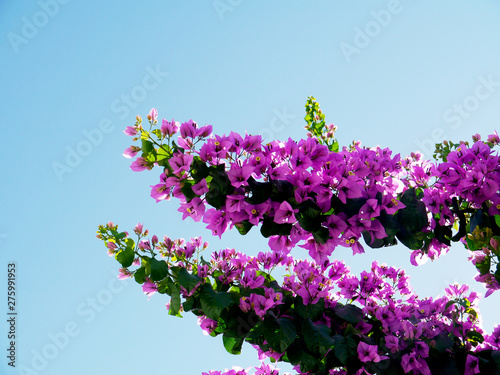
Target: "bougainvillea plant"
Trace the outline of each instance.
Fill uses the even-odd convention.
[[[291,139],[263,144],[260,136],[244,134],[212,135],[212,125],[200,126],[191,120],[181,124],[163,119],[159,124],[157,109],[150,110],[147,130],[140,116],[124,132],[140,144],[125,149],[124,156],[133,159],[132,171],[160,168],[160,181],[152,187],[151,195],[157,202],[177,198],[182,218],[205,222],[214,235],[221,237],[225,231],[235,228],[244,236],[254,227],[268,240],[269,249],[253,257],[232,249],[215,250],[207,260],[199,254],[209,246],[201,238],[161,240],[139,224],[133,230],[136,240],[112,222],[100,226],[97,235],[120,264],[119,278],[134,278],[148,295],[157,293],[171,296],[167,306],[170,315],[179,316],[184,312],[196,314],[202,329],[211,336],[222,335],[224,347],[230,353],[239,354],[245,340],[258,351],[259,358],[291,363],[298,374],[500,374],[500,325],[490,334],[482,330],[477,309],[479,296],[466,285],[450,285],[440,298],[420,298],[413,291],[404,270],[373,261],[371,269],[354,276],[345,263],[334,258],[336,246],[351,248],[354,255],[365,252],[365,247],[379,248],[400,243],[410,249],[410,262],[416,266],[424,259],[435,259],[448,251],[452,242],[461,242],[470,253],[470,260],[478,270],[477,280],[487,287],[486,297],[500,288],[500,158],[494,150],[500,139],[496,132],[483,141],[476,133],[471,144],[446,142],[436,147],[435,162],[426,161],[418,152],[403,159],[386,148],[367,148],[356,142],[341,148],[335,137],[336,126],[325,123],[325,117],[314,98],[309,97],[306,106],[307,137],[297,142]],[[272,364],[262,363],[253,374],[279,374]],[[229,375],[248,374],[247,369],[203,372],[207,375]],[[295,246],[305,249],[305,259],[293,258],[290,253]],[[271,275],[277,267],[287,269],[283,280],[277,280]]]

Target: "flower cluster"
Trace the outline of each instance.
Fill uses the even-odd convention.
[[[489,294],[500,288],[498,268],[500,253],[500,157],[492,151],[500,142],[496,132],[484,141],[476,133],[473,144],[445,142],[437,147],[435,164],[425,160],[419,152],[403,158],[386,148],[362,146],[359,141],[341,149],[335,137],[336,126],[326,124],[325,117],[314,98],[309,98],[306,107],[307,138],[297,142],[291,139],[263,144],[261,137],[247,134],[212,135],[212,125],[200,126],[191,120],[183,123],[163,119],[159,125],[157,110],[153,108],[148,115],[149,129],[143,129],[141,116],[123,132],[142,144],[126,148],[124,156],[132,159],[131,170],[138,171],[162,167],[159,183],[151,187],[151,196],[158,202],[174,197],[179,199],[182,217],[204,222],[215,236],[235,227],[243,236],[255,226],[268,241],[270,250],[253,257],[230,248],[214,252],[208,261],[199,255],[209,245],[197,237],[188,241],[150,236],[140,223],[132,230],[137,236],[136,242],[111,222],[99,227],[97,237],[104,241],[109,255],[120,263],[119,278],[134,278],[149,297],[156,293],[170,295],[170,302],[166,304],[169,314],[179,316],[185,311],[195,314],[204,333],[213,336],[222,335],[225,349],[239,355],[243,342],[249,342],[257,351],[260,358],[291,363],[298,374],[454,373],[487,374],[500,371],[500,325],[490,334],[483,332],[477,307],[479,296],[465,285],[451,285],[442,297],[419,298],[410,287],[405,271],[374,261],[370,270],[354,276],[344,262],[330,259],[337,246],[350,248],[354,254],[365,252],[363,244],[375,248],[401,243],[411,250],[410,262],[416,266],[427,259],[435,259],[448,250],[452,242],[462,242],[470,252],[470,260],[480,272],[475,279],[485,284]],[[234,368],[225,372],[211,371],[204,375],[247,375],[251,369]],[[311,259],[294,259],[289,251],[296,246],[306,249]],[[278,375],[278,369],[263,363],[254,374]],[[287,272],[281,281],[272,277],[278,270]]]
[[[249,370],[251,369],[244,369],[237,367],[233,367],[233,369],[229,370],[226,369],[224,372],[220,371],[215,371],[203,372],[202,375],[250,375]],[[261,366],[254,368],[258,370],[251,375],[279,375],[279,370],[273,366],[268,364],[262,363]],[[285,373],[282,375],[289,375],[291,374]]]
[[[185,310],[198,315],[201,328],[210,336],[223,335],[226,349],[232,353],[239,353],[243,340],[251,343],[259,353],[259,358],[291,362],[299,374],[320,373],[330,374],[353,373],[375,373],[392,367],[416,374],[431,374],[431,369],[440,369],[456,362],[458,366],[466,366],[487,372],[494,364],[491,354],[500,350],[500,326],[491,334],[485,334],[481,328],[477,304],[479,297],[475,292],[468,293],[468,286],[450,285],[444,297],[420,299],[413,291],[404,270],[373,262],[371,269],[356,276],[351,274],[344,262],[336,260],[320,264],[273,252],[262,252],[253,257],[231,249],[224,249],[213,253],[208,262],[198,255],[209,245],[199,238],[174,240],[166,237],[160,242],[157,236],[146,238],[149,234],[140,223],[134,229],[138,241],[131,240],[126,232],[119,232],[112,222],[99,227],[98,236],[121,264],[120,277],[131,277],[141,284],[145,293],[149,295],[157,292],[172,296],[167,306],[171,315],[178,315]],[[271,274],[277,268],[286,269],[287,274],[280,285]],[[255,374],[278,374],[276,369],[263,364]],[[212,371],[207,374],[248,374],[247,370],[233,370],[222,372]]]
[[[326,262],[337,246],[352,248],[353,254],[364,253],[361,237],[368,246],[376,248],[401,243],[412,250],[411,261],[415,266],[427,259],[435,259],[448,250],[452,241],[462,241],[472,250],[482,250],[471,258],[480,272],[476,279],[486,284],[490,293],[500,287],[494,271],[500,252],[497,248],[480,249],[473,237],[474,230],[490,230],[490,238],[500,235],[500,170],[499,157],[493,154],[492,147],[496,145],[498,136],[490,136],[487,143],[478,139],[470,149],[465,143],[454,145],[456,150],[443,151],[444,163],[432,164],[417,153],[405,158],[381,147],[365,148],[358,142],[339,150],[331,136],[322,139],[311,137],[301,140],[274,141],[263,145],[261,137],[246,134],[212,135],[210,125],[200,127],[191,120],[181,124],[163,119],[160,129],[152,129],[157,123],[157,111],[149,114],[151,129],[143,129],[140,120],[124,132],[142,139],[142,155],[132,163],[132,170],[150,169],[157,165],[163,167],[159,183],[152,187],[151,195],[157,202],[179,197],[182,217],[204,222],[214,235],[221,237],[225,231],[234,227],[242,234],[259,225],[262,234],[269,239],[269,247],[276,252],[286,255],[295,245],[304,248],[316,263]],[[325,118],[312,103],[308,109],[309,129],[316,132],[328,126],[318,124],[317,119]],[[139,147],[132,146],[124,152],[128,156]]]

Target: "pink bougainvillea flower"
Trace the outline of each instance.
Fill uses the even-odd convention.
[[[156,123],[157,121],[157,119],[158,113],[156,108],[152,108],[149,113],[147,117],[151,122]]]
[[[496,130],[495,129],[494,133],[488,136],[487,141],[488,142],[495,144],[499,144],[500,142],[500,138]]]
[[[161,183],[156,185],[150,186],[152,188],[151,191],[151,197],[155,199],[157,203],[163,200],[169,200],[170,196],[170,193],[171,189],[165,183]]]
[[[276,212],[274,217],[274,221],[279,224],[287,223],[288,224],[292,224],[296,222],[297,220],[294,215],[294,213],[298,212],[298,209],[293,209],[291,205],[287,201],[283,201]]]
[[[160,127],[161,132],[164,137],[168,136],[170,137],[172,136],[179,131],[179,123],[174,120],[173,118],[171,122],[170,122],[164,119],[162,121],[161,129]]]
[[[410,354],[406,354],[402,356],[402,358],[401,365],[406,374],[413,370],[414,375],[415,374],[421,374],[422,364],[417,357],[416,353],[412,352]]]
[[[198,318],[198,324],[203,331],[204,336],[205,335],[209,335],[217,328],[218,324],[218,322],[209,318],[205,316],[201,316],[199,317]]]
[[[131,126],[127,126],[123,132],[125,134],[129,136],[133,136],[137,135],[138,132],[136,128]]]
[[[174,174],[179,175],[180,175],[182,171],[189,171],[193,158],[193,156],[191,155],[179,153],[175,153],[169,160],[168,162],[171,167],[172,167],[173,171]]]
[[[212,235],[216,235],[220,238],[227,228],[229,223],[228,218],[224,212],[218,210],[212,209],[208,209],[203,218],[203,222],[208,223],[207,228],[208,229],[212,230]]]
[[[138,172],[143,171],[151,168],[148,166],[148,162],[144,159],[145,158],[139,157],[130,165],[130,167],[133,171]]]
[[[205,211],[205,203],[199,197],[195,197],[188,203],[181,203],[180,207],[179,207],[178,211],[183,213],[183,220],[187,218],[188,216],[192,217],[195,222],[197,222],[201,220]]]
[[[358,242],[359,236],[354,233],[351,229],[347,229],[344,233],[342,237],[342,241],[339,243],[343,246],[352,248],[353,254],[359,254],[364,253],[364,249],[362,245]]]
[[[389,357],[383,356],[379,356],[377,352],[378,350],[378,346],[376,345],[370,345],[360,341],[357,348],[358,356],[359,359],[363,362],[378,362],[382,360],[382,359],[386,359]]]
[[[202,138],[206,138],[210,136],[212,132],[212,125],[206,125],[196,130],[196,136]]]
[[[478,374],[480,373],[479,366],[479,360],[478,358],[474,356],[469,354],[467,357],[465,365],[465,370],[464,375],[471,375]]]
[[[108,249],[112,250],[116,250],[118,248],[116,244],[116,243],[109,241],[107,244]]]
[[[396,353],[398,350],[399,352],[399,341],[398,337],[391,335],[385,337],[385,344],[387,348],[392,352],[390,353]]]
[[[192,188],[194,193],[201,196],[209,191],[206,180],[204,179],[199,182],[193,185]]]
[[[460,284],[456,283],[455,284],[451,284],[448,288],[444,288],[446,293],[449,298],[458,297],[462,296],[464,294],[469,290],[469,286],[468,285],[464,285],[460,286]]]
[[[157,292],[157,286],[148,278],[146,278],[146,282],[142,285],[143,292],[150,297],[155,293]]]
[[[123,154],[123,156],[127,158],[131,158],[135,157],[138,152],[141,151],[141,148],[136,146],[131,146],[125,150]]]
[[[365,204],[361,207],[358,214],[360,218],[369,220],[380,215],[380,207],[378,203],[377,199],[368,199]]]
[[[143,239],[138,243],[138,247],[142,250],[151,250],[151,245],[148,239]]]
[[[119,271],[118,279],[122,279],[120,280],[126,279],[132,276],[129,270],[125,268],[120,268]]]
[[[183,138],[194,138],[196,137],[197,125],[194,121],[190,119],[190,120],[186,122],[181,124],[180,129],[180,136]]]
[[[242,166],[235,164],[227,173],[228,178],[231,182],[231,185],[237,188],[241,186],[245,186],[248,185],[247,181],[253,173],[254,167],[249,165]]]
[[[133,228],[135,229],[133,229],[136,234],[140,235],[142,233],[143,229],[143,224],[139,223]]]
[[[276,236],[270,236],[268,243],[269,246],[272,251],[282,254],[288,254],[291,249],[293,245],[289,237],[284,235],[280,236],[278,235],[274,235]]]
[[[246,268],[244,272],[244,276],[241,278],[240,282],[243,287],[251,289],[255,289],[261,287],[264,283],[265,281],[265,277],[261,275],[257,276],[256,273],[256,269],[250,269]]]
[[[253,374],[256,375],[279,375],[279,370],[273,366],[274,365],[262,363],[261,366],[255,368],[257,371]]]
[[[268,200],[264,202],[256,205],[246,205],[245,210],[249,216],[249,222],[255,225],[258,225],[261,220],[262,220],[264,215],[268,212],[270,205],[269,200]]]

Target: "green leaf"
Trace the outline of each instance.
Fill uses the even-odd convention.
[[[122,232],[120,233],[115,230],[111,230],[111,233],[116,240],[120,240],[125,237],[126,237],[126,232]]]
[[[314,324],[308,317],[304,322],[302,327],[302,331],[305,342],[309,350],[315,353],[319,353],[320,355],[324,355],[333,346],[334,342],[331,336],[331,332],[329,327],[323,324]]]
[[[307,372],[314,373],[315,369],[316,369],[318,364],[318,360],[314,357],[306,352],[302,352],[300,356],[300,368],[301,372],[305,373]]]
[[[390,235],[387,233],[387,229],[386,227],[386,232],[388,235],[387,237],[380,239],[374,237],[367,231],[366,230],[362,232],[363,238],[366,244],[372,248],[378,248],[392,246],[397,245],[397,241],[394,235]],[[395,234],[398,232],[394,233]]]
[[[331,338],[334,340],[334,352],[335,354],[342,364],[346,365],[353,360],[357,358],[357,343],[350,335],[346,337],[340,335],[336,335]]]
[[[489,219],[487,215],[483,213],[482,209],[477,209],[473,215],[471,217],[469,223],[469,229],[471,234],[476,228],[477,227],[481,228],[488,227],[489,222],[488,224]]]
[[[142,284],[145,282],[146,275],[145,274],[145,268],[146,267],[142,266],[140,268],[136,270],[134,274],[134,278],[137,283]]]
[[[150,153],[148,154],[143,154],[144,159],[150,163],[151,164],[155,163],[156,161],[156,157],[154,153]]]
[[[201,304],[204,314],[208,317],[213,320],[218,320],[221,312],[223,309],[229,307],[233,302],[233,298],[230,293],[226,292],[215,292],[210,284],[206,283],[200,287],[200,298]]]
[[[291,364],[295,366],[296,365],[300,364],[300,368],[302,372],[312,371],[317,364],[317,360],[312,356],[305,351],[306,348],[301,347],[298,339],[292,344],[290,345],[286,352],[286,356]]]
[[[264,336],[267,342],[268,342],[272,349],[280,353],[282,353],[295,341],[297,334],[294,322],[291,318],[285,317],[277,319],[273,317],[269,316],[264,321],[263,327],[264,329]]]
[[[482,247],[472,239],[468,237],[470,236],[465,236],[467,244],[467,248],[472,251],[474,251],[482,249]],[[489,267],[488,268],[489,270]]]
[[[209,190],[205,195],[207,203],[217,209],[221,209],[225,203],[227,195],[232,194],[235,188],[232,186],[230,181],[224,169],[224,165],[222,164],[216,167],[210,167],[210,175],[212,176],[212,180],[210,182]]]
[[[493,360],[497,365],[497,367],[500,366],[500,351],[493,351],[491,354],[491,356]]]
[[[270,198],[273,201],[281,203],[284,201],[294,197],[294,188],[293,184],[288,181],[284,180],[270,180],[272,186]]]
[[[162,260],[157,260],[153,257],[150,261],[151,273],[151,279],[154,281],[159,281],[164,279],[168,274],[168,266],[166,262]]]
[[[157,283],[157,292],[161,294],[165,294],[170,295],[170,291],[168,283],[170,277],[168,277]]]
[[[367,198],[347,198],[345,204],[339,201],[338,202],[340,205],[340,211],[344,213],[349,217],[350,217],[359,213],[361,207],[367,202]],[[335,198],[331,198],[335,200],[337,199]]]
[[[190,293],[202,279],[198,276],[190,273],[184,268],[180,268],[180,269],[177,275],[177,279],[180,285],[182,286]]]
[[[156,151],[152,142],[148,140],[142,139],[142,148],[141,146],[142,151],[144,154],[148,154],[154,151]]]
[[[408,248],[412,250],[417,250],[421,249],[424,245],[424,243],[423,239],[418,238],[417,236],[409,232],[403,228],[396,235],[398,240],[404,245]]]
[[[197,183],[208,176],[210,171],[205,162],[203,162],[199,156],[195,156],[193,159],[191,166],[191,174]]]
[[[454,341],[452,337],[444,332],[441,332],[441,333],[434,337],[435,345],[435,347],[438,351],[443,352],[453,347],[454,343]]]
[[[450,302],[449,300],[445,306],[445,311],[449,309],[448,308],[456,303],[456,301],[454,300],[450,300]]]
[[[248,185],[246,188],[250,193],[250,197],[245,199],[248,203],[256,205],[264,202],[270,198],[272,190],[272,186],[270,182],[257,182],[252,176],[248,180]]]
[[[243,337],[237,337],[230,335],[226,332],[224,332],[223,335],[223,343],[226,350],[231,354],[237,355],[241,353],[241,350],[244,339]]]
[[[254,225],[247,220],[245,220],[245,221],[235,224],[235,226],[240,234],[242,235],[246,235],[250,230],[253,226]]]
[[[358,307],[354,305],[350,304],[343,306],[338,306],[341,304],[338,304],[334,309],[335,314],[341,318],[349,322],[349,323],[356,324],[363,320],[364,316],[362,310]]]
[[[128,247],[123,250],[119,251],[115,256],[115,259],[121,264],[123,268],[126,268],[132,265],[133,262],[135,257],[135,253],[133,249]]]
[[[330,236],[329,231],[328,229],[324,227],[320,227],[319,229],[313,232],[312,233],[314,238],[316,242],[321,244],[325,244]]]
[[[167,160],[171,158],[172,157],[172,153],[171,148],[166,144],[164,144],[158,148],[157,153],[157,161]]]
[[[127,247],[134,248],[135,248],[135,242],[130,238],[126,238],[124,241]]]
[[[321,214],[321,210],[312,200],[308,200],[301,203],[299,208],[299,212],[295,215],[301,227],[305,230],[309,232],[314,232],[320,230],[322,222],[324,218]]]
[[[500,215],[495,215],[494,217],[496,225],[500,227]]]
[[[263,237],[267,238],[273,235],[288,235],[291,233],[292,225],[290,224],[281,224],[275,223],[273,217],[265,217],[263,221],[262,220],[262,225],[260,230]]]
[[[465,298],[466,299],[461,299],[458,301],[459,305],[460,305],[465,308],[468,309],[471,305],[470,301],[469,300]]]
[[[408,232],[412,234],[419,232],[428,225],[427,213],[425,204],[417,198],[415,188],[410,188],[403,193],[400,199],[401,201],[406,207],[398,211],[396,215],[399,223]]]
[[[477,269],[480,273],[482,275],[484,275],[490,272],[491,262],[491,258],[488,256],[486,256],[482,262],[477,262],[475,265]]]
[[[170,293],[171,299],[170,304],[169,315],[180,316],[180,312],[181,302],[180,292],[177,286],[169,276],[167,279],[168,288]]]
[[[182,303],[183,309],[183,310],[187,312],[192,310],[196,308],[196,302],[194,297],[192,296],[193,297],[188,297],[188,299]]]
[[[397,220],[396,215],[392,215],[388,214],[383,210],[378,218],[378,219],[384,228],[386,233],[387,237],[382,239],[378,239],[374,237],[367,231],[363,231],[362,234],[366,244],[372,248],[377,248],[396,245],[399,242],[396,240],[396,236],[400,229],[400,226]],[[382,200],[381,193],[380,195],[380,203]]]
[[[484,338],[479,332],[475,331],[468,331],[466,335],[469,341],[477,342],[478,343],[482,343],[484,340]]]
[[[194,183],[194,181],[192,181],[186,180],[181,188],[181,191],[185,198],[188,203],[194,198],[198,196],[194,191],[193,192],[192,186]]]
[[[309,318],[313,320],[317,320],[322,316],[325,306],[324,298],[321,298],[316,304],[310,305],[304,305],[303,300],[300,296],[295,297],[294,306],[296,312],[303,318]]]
[[[441,242],[449,246],[451,245],[450,239],[452,236],[452,227],[451,225],[447,226],[443,226],[436,222],[436,226],[434,230],[435,238]]]
[[[332,144],[328,145],[330,146],[328,147],[331,152],[337,153],[339,150],[339,145],[338,141],[335,140]]]
[[[160,139],[163,137],[160,129],[155,129],[150,132],[153,133],[155,135],[156,135],[157,138]]]

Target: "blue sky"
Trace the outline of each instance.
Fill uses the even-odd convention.
[[[181,220],[175,202],[157,204],[149,196],[150,186],[157,181],[156,173],[133,173],[121,152],[131,144],[121,129],[133,124],[136,113],[144,117],[152,107],[158,108],[159,116],[183,122],[191,118],[201,124],[212,124],[216,133],[243,132],[260,133],[267,139],[304,138],[304,106],[307,96],[316,96],[329,121],[336,124],[341,145],[360,139],[365,145],[384,145],[403,155],[418,149],[430,157],[431,145],[444,139],[465,140],[475,133],[485,136],[497,129],[500,116],[500,4],[494,0],[469,2],[392,0],[363,2],[218,0],[201,2],[131,1],[81,2],[66,0],[44,0],[29,2],[0,2],[0,69],[3,148],[0,241],[0,311],[7,310],[7,263],[16,262],[17,313],[16,370],[9,367],[4,354],[0,360],[1,374],[133,374],[137,373],[198,374],[205,370],[257,365],[256,353],[247,346],[241,356],[232,356],[224,352],[221,339],[203,336],[194,318],[186,315],[182,320],[167,316],[164,297],[155,295],[148,301],[137,284],[116,281],[118,264],[95,237],[97,225],[111,220],[127,231],[139,221],[159,236],[190,238],[199,235],[210,241],[212,250],[230,246],[253,254],[266,247],[266,242],[252,233],[245,239],[235,232],[213,240],[202,224]],[[475,290],[484,293],[482,286],[472,281],[475,271],[464,249],[457,245],[442,259],[415,269],[409,264],[409,252],[403,247],[367,251],[364,255],[351,257],[344,248],[334,252],[359,272],[376,259],[407,269],[420,296],[438,296],[450,282],[470,283]],[[493,295],[480,303],[485,328],[490,332],[496,322],[500,296]],[[6,312],[0,323],[1,346],[6,353],[8,325]]]

